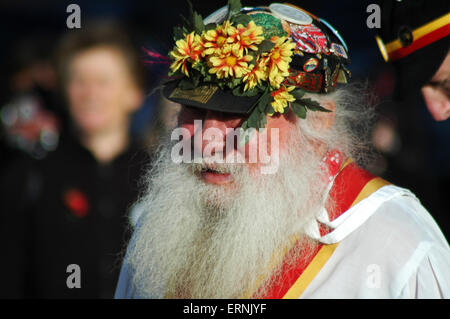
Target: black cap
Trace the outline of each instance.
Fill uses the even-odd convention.
[[[180,81],[172,81],[163,86],[163,94],[167,99],[180,104],[216,111],[227,113],[231,113],[244,114],[248,112],[250,106],[257,102],[260,97],[260,94],[252,97],[246,97],[233,95],[230,90],[221,90],[218,86],[206,85],[191,89],[184,89],[179,87]]]
[[[381,1],[381,26],[378,43],[386,61],[392,62],[396,72],[396,80],[394,98],[398,100],[403,100],[415,93],[431,79],[439,68],[448,53],[450,45],[450,3],[446,0],[406,0],[402,1],[394,0]]]

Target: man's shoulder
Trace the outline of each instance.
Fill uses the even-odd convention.
[[[379,241],[388,240],[396,241],[400,246],[409,245],[415,246],[421,242],[436,242],[437,244],[448,245],[445,238],[437,224],[430,213],[422,205],[417,197],[413,193],[406,189],[392,185],[383,187],[380,191],[373,194],[373,197],[379,196],[381,192],[384,192],[383,196],[385,200],[382,200],[372,215],[363,226],[364,231],[379,233]],[[374,199],[370,197],[366,200]]]
[[[431,215],[421,204],[414,194],[409,190],[390,184],[385,181],[377,186],[368,184],[377,182],[378,178],[374,178],[365,186],[374,186],[372,190],[366,187],[359,193],[365,196],[359,196],[353,205],[349,208],[330,221],[325,219],[325,224],[331,228],[330,232],[320,238],[321,243],[332,244],[340,242],[354,233],[360,232],[364,233],[379,234],[375,236],[379,238],[381,234],[389,234],[389,236],[378,239],[396,238],[399,243],[406,242],[435,241],[446,243],[445,239],[441,231]]]
[[[450,259],[450,248],[445,237],[431,215],[422,205],[411,191],[390,184],[381,188],[350,209],[346,214],[345,219],[334,231],[339,242],[340,249],[346,257],[354,256],[356,260],[361,260],[361,256],[367,256],[362,259],[371,259],[375,264],[384,265],[384,269],[390,269],[393,275],[407,264],[418,267],[423,258],[438,251],[445,252],[440,258]],[[339,234],[340,228],[344,229],[345,233]]]
[[[375,265],[390,284],[389,289],[391,296],[401,297],[403,295],[413,297],[419,294],[427,294],[425,290],[440,286],[450,281],[445,269],[450,263],[450,248],[445,237],[429,212],[423,207],[418,199],[408,190],[394,186],[386,188],[395,195],[382,203],[365,223],[361,225],[353,238],[357,244],[351,244],[359,248],[355,250],[365,256],[367,267]],[[418,288],[411,285],[412,279],[422,286]],[[445,296],[450,292],[445,288]],[[428,296],[436,296],[435,291]]]
[[[388,185],[381,188],[360,202],[342,215],[344,219],[332,233],[338,231],[334,236],[338,241],[336,249],[314,283],[305,296],[313,297],[354,298],[383,298],[414,297],[419,291],[426,296],[435,296],[438,289],[432,288],[444,285],[450,281],[446,268],[450,263],[450,249],[442,233],[430,214],[410,191],[393,185]],[[419,288],[413,287],[412,280],[418,282]],[[372,282],[372,278],[379,279],[379,285]],[[426,289],[434,289],[432,293],[427,294]],[[446,287],[444,296],[450,293]]]
[[[375,197],[382,196],[386,200],[381,200],[378,206],[373,213],[348,239],[354,242],[349,246],[359,247],[353,251],[358,252],[367,251],[366,255],[372,260],[374,264],[383,265],[384,269],[389,271],[393,277],[397,277],[407,269],[411,274],[417,271],[423,262],[432,255],[441,254],[437,258],[450,261],[450,248],[445,237],[431,215],[422,205],[412,192],[406,189],[391,185],[382,188],[365,200],[376,204]],[[363,214],[363,212],[355,212],[355,214]],[[386,194],[380,195],[381,191]]]

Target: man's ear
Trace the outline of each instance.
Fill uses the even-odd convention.
[[[326,101],[321,104],[324,108],[330,111],[331,112],[319,112],[322,113],[320,117],[320,127],[327,130],[331,128],[334,122],[335,118],[336,105],[335,105],[334,101],[328,100],[330,101]]]

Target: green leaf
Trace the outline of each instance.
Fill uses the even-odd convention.
[[[168,76],[173,77],[185,77],[184,72],[183,74],[179,68],[178,70],[174,72],[171,70],[169,70],[168,75]]]
[[[259,107],[259,103],[257,108],[256,106],[248,118],[246,122],[246,125],[250,128],[254,128],[258,130],[265,127],[267,122],[266,120],[266,116],[265,112],[260,110]]]
[[[232,80],[233,86],[234,87],[240,84],[241,82],[242,84],[242,78],[236,78]]]
[[[202,67],[202,64],[198,62],[194,62],[192,65],[192,68],[196,70],[201,71]]]
[[[262,81],[262,82],[257,85],[257,86],[261,91],[265,91],[269,89],[269,86],[267,82]]]
[[[242,129],[245,130],[248,128],[248,121],[244,121],[241,126]]]
[[[205,26],[205,31],[213,30],[217,28],[217,24],[215,23],[210,23],[206,25]]]
[[[271,103],[268,103],[266,107],[265,112],[267,114],[271,114],[275,113],[275,109],[274,111],[272,104],[271,106]]]
[[[257,129],[259,130],[261,128],[265,128],[267,122],[266,118],[266,114],[263,112],[261,112],[260,115],[259,121]]]
[[[240,24],[246,27],[249,23],[251,20],[250,16],[249,16],[245,14],[240,14],[236,16],[230,20],[237,26],[239,24]]]
[[[184,29],[178,26],[175,26],[173,29],[173,38],[175,42],[179,40],[184,38],[185,36],[183,30]]]
[[[244,96],[244,93],[242,92],[241,87],[237,87],[232,90],[232,94],[236,96]]]
[[[312,100],[308,98],[303,98],[299,100],[297,100],[297,103],[301,103],[300,104],[305,106],[309,110],[314,111],[331,112],[330,110],[326,109],[320,105],[317,101]]]
[[[224,90],[226,88],[227,84],[226,82],[222,81],[218,81],[217,84],[221,90]]]
[[[306,107],[300,104],[293,102],[295,103],[291,103],[292,111],[293,109],[294,114],[300,118],[304,119],[306,118],[306,114],[307,112]]]
[[[212,82],[213,79],[211,75],[212,74],[206,73],[206,75],[204,75],[203,82]]]
[[[183,22],[183,29],[187,30],[186,31],[186,33],[190,33],[193,29],[193,25],[192,25],[191,21],[190,21],[182,15],[180,15],[180,17]]]
[[[180,89],[185,90],[190,90],[195,88],[194,84],[189,80],[185,78],[181,80],[178,86]]]
[[[236,78],[232,79],[233,80],[227,82],[228,86],[230,89],[234,89],[236,87],[241,83],[242,79],[240,78]]]
[[[270,51],[275,45],[276,44],[269,40],[264,40],[259,44],[257,54],[262,54],[262,53]]]
[[[294,90],[290,93],[296,100],[297,100],[301,99],[304,95],[305,93],[306,92],[300,89],[296,89]]]
[[[241,128],[243,130],[240,130],[238,142],[240,147],[242,147],[249,142],[250,138],[251,138],[255,131],[255,129],[251,128],[248,127],[247,122],[246,120],[242,125]]]
[[[190,19],[190,23],[191,27],[196,33],[201,34],[205,29],[205,25],[204,25],[202,16],[197,12],[193,9],[192,3],[188,0]]]
[[[266,91],[260,98],[258,104],[258,109],[262,112],[264,113],[265,110],[268,103],[269,105],[270,101],[271,103],[272,97],[270,93],[271,92]]]
[[[201,73],[199,72],[193,72],[195,71],[191,72],[191,75],[192,83],[194,87],[198,87],[200,83],[201,75]]]
[[[243,90],[243,86],[237,86],[233,89],[232,93],[236,96],[251,97],[258,95],[260,92],[260,90],[256,87],[255,87],[252,89],[245,91]]]
[[[198,70],[204,77],[207,76],[208,73],[207,68],[204,63],[198,62],[196,62],[192,64],[193,69]]]
[[[248,62],[248,64],[249,66],[254,65],[256,64],[257,58],[257,52],[252,50],[249,50],[247,54],[251,56],[252,58],[252,60]]]
[[[244,96],[251,97],[258,95],[260,92],[260,90],[256,87],[255,87],[251,89],[246,91],[244,94]]]
[[[203,19],[201,15],[194,11],[193,16],[193,23],[194,31],[199,34],[200,34],[205,30],[205,26],[203,22]]]
[[[229,19],[238,14],[240,14],[240,11],[242,7],[241,1],[239,0],[229,0],[228,3],[228,19]]]
[[[258,108],[254,108],[253,112],[252,112],[247,120],[249,129],[250,128],[256,128],[257,130],[260,119],[260,110],[259,112]]]

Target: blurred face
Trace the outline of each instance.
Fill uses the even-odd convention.
[[[128,126],[130,113],[138,107],[142,101],[142,96],[132,79],[123,56],[115,48],[99,47],[80,52],[72,58],[69,68],[69,74],[67,88],[70,112],[75,123],[84,134],[92,134],[105,132]]]
[[[433,117],[437,121],[444,121],[450,117],[450,53],[449,53],[432,79],[429,83],[422,88],[422,92],[426,104],[428,109]]]

